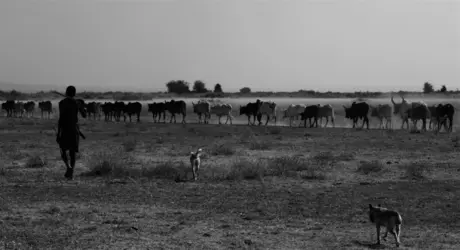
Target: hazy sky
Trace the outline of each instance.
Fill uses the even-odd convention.
[[[235,91],[244,86],[257,90],[289,91],[303,89],[342,91],[375,90],[421,90],[423,83],[430,80],[437,88],[444,83],[450,89],[460,88],[460,1],[384,0],[375,1],[321,0],[273,1],[229,0],[213,1],[189,0],[177,1],[169,0],[131,1],[99,0],[50,1],[42,0],[0,0],[0,82],[73,85],[80,86],[93,84],[99,87],[123,86],[147,90],[165,90],[165,83],[173,79],[181,79],[191,82],[201,79],[210,87],[219,82],[224,90]]]

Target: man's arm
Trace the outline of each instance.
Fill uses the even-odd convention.
[[[62,119],[63,119],[62,112],[62,102],[59,102],[59,107],[58,105],[59,111],[58,125],[56,139],[59,144],[60,137],[61,135]]]

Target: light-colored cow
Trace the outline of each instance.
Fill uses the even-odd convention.
[[[380,122],[379,126],[380,130],[384,126],[383,122],[384,118],[386,120],[385,127],[387,130],[388,128],[392,129],[392,115],[393,111],[391,106],[388,104],[380,104],[371,108],[371,117],[376,117],[378,118]],[[389,127],[388,125],[389,123]]]
[[[290,104],[287,109],[283,110],[283,119],[285,118],[289,118],[290,124],[289,126],[292,127],[292,122],[295,117],[297,121],[301,115],[304,111],[306,107],[306,105],[302,104],[296,104],[298,105]],[[301,123],[301,121],[299,124],[300,127]]]
[[[322,124],[322,118],[324,117],[326,118],[326,122],[325,127],[327,127],[329,120],[329,116],[331,119],[331,121],[333,125],[334,128],[335,126],[335,113],[334,108],[329,104],[328,104],[321,106],[320,104],[319,106],[317,119],[318,117],[320,120],[320,127]]]
[[[265,125],[267,125],[272,116],[274,118],[274,122],[276,126],[277,117],[276,116],[277,105],[275,102],[267,101],[263,101],[260,106],[258,112],[258,114],[262,116],[266,114],[267,118]],[[259,122],[259,125],[261,125],[261,119]]]
[[[232,124],[232,118],[233,120],[232,113],[232,106],[229,104],[215,104],[211,106],[210,110],[210,114],[214,114],[218,117],[219,123],[220,125],[221,123],[221,117],[226,115],[227,119],[225,123],[226,125],[228,121],[230,118],[230,124]]]
[[[193,110],[193,112],[197,114],[199,119],[199,123],[202,123],[202,115],[204,115],[204,123],[207,124],[209,123],[210,114],[211,110],[211,106],[209,102],[204,100],[201,100],[197,103],[192,102]]]
[[[393,104],[393,110],[395,115],[399,115],[402,120],[401,128],[402,130],[405,123],[407,124],[407,129],[409,129],[409,110],[416,107],[420,105],[425,105],[426,107],[426,104],[422,102],[414,102],[410,103],[405,100],[401,95],[402,101],[401,103],[395,103],[392,96],[391,100]]]

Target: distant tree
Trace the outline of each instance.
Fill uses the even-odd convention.
[[[441,89],[440,90],[441,93],[443,93],[447,92],[447,89],[445,85],[442,85]]]
[[[239,90],[241,94],[242,93],[250,93],[251,91],[252,90],[248,87],[244,87]]]
[[[193,87],[193,91],[197,93],[204,93],[208,92],[208,91],[205,86],[205,83],[203,81],[197,80],[196,82],[195,80]]]
[[[180,94],[185,93],[189,93],[190,91],[189,87],[189,83],[183,80],[178,80],[174,81],[175,80],[168,82],[166,85],[167,88],[169,93],[175,93]]]
[[[425,82],[423,88],[423,92],[426,93],[432,93],[434,92],[434,88],[432,84],[428,82]]]
[[[223,93],[222,86],[218,83],[217,83],[214,88],[214,93]]]

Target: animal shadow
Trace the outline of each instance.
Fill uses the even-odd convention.
[[[356,245],[369,248],[370,249],[384,249],[386,248],[385,245],[381,244],[379,245],[375,243],[361,242],[357,240],[355,240],[352,242]]]

